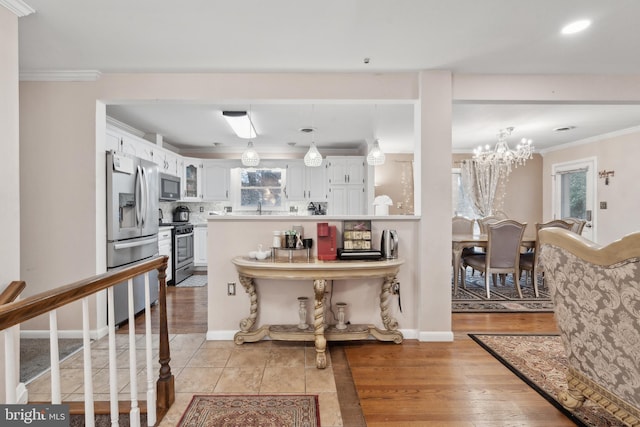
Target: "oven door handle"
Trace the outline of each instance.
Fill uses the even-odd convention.
[[[192,232],[188,233],[182,234],[176,234],[176,239],[184,237],[190,237],[194,235],[194,233]]]
[[[157,238],[153,237],[155,238],[152,238],[141,240],[134,242],[120,243],[114,244],[113,248],[116,250],[129,248],[141,246],[149,244],[157,243]]]

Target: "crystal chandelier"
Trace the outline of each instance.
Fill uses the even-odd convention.
[[[249,167],[253,167],[258,166],[259,162],[260,162],[260,158],[257,152],[253,146],[253,142],[249,141],[246,149],[242,154],[241,159],[242,165]]]
[[[491,150],[489,144],[484,147],[480,146],[474,150],[474,154],[473,159],[481,166],[486,166],[493,165],[503,167],[507,174],[511,172],[513,166],[524,165],[525,161],[532,157],[533,148],[531,139],[522,138],[515,150],[510,149],[506,140],[511,134],[514,129],[512,126],[499,131],[498,140],[493,150]]]
[[[367,162],[369,165],[376,166],[384,164],[385,160],[385,156],[384,152],[379,148],[379,142],[376,138],[373,143],[372,147],[367,156]]]

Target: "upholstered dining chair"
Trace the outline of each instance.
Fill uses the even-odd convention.
[[[566,217],[561,219],[564,221],[570,224],[571,226],[570,230],[575,233],[579,235],[581,235],[582,232],[585,225],[587,221],[586,220],[572,217]]]
[[[492,216],[488,216],[481,218],[477,220],[478,222],[480,234],[487,234],[488,232],[488,225],[504,219],[497,216],[493,215]]]
[[[488,233],[487,250],[485,254],[477,254],[463,257],[463,266],[468,266],[485,273],[485,285],[487,298],[490,298],[490,277],[491,275],[495,286],[498,273],[499,275],[512,274],[515,286],[518,292],[519,297],[523,298],[521,289],[519,283],[519,270],[520,248],[526,224],[513,220],[504,220],[488,225]],[[463,277],[463,287],[464,285],[464,275]]]
[[[473,234],[475,220],[461,216],[454,216],[452,219],[452,234]],[[475,254],[477,252],[472,248],[464,248],[462,252],[462,257]],[[466,275],[465,267],[461,264],[460,270],[461,276]],[[452,261],[453,264],[453,258]]]
[[[519,263],[520,271],[526,272],[525,281],[526,284],[529,279],[529,275],[531,278],[531,282],[533,286],[535,297],[539,297],[539,293],[537,277],[540,272],[537,267],[539,250],[538,236],[539,230],[550,227],[556,227],[568,230],[571,230],[572,224],[563,220],[553,220],[545,223],[536,223],[536,240],[533,252],[528,252],[521,254]]]

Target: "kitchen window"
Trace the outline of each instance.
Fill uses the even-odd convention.
[[[232,187],[234,211],[262,210],[269,211],[280,211],[284,209],[283,199],[286,174],[285,169],[277,168],[237,168],[232,170]]]

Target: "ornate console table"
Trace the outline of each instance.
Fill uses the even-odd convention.
[[[392,341],[400,344],[403,339],[402,333],[397,330],[398,325],[396,320],[389,315],[389,300],[398,271],[404,260],[399,259],[376,261],[329,261],[291,262],[283,263],[268,261],[257,261],[242,257],[237,257],[232,260],[238,272],[240,281],[250,298],[250,316],[240,321],[240,331],[235,334],[234,341],[239,344],[258,341],[267,336],[277,340],[300,341],[314,341],[316,350],[316,367],[322,369],[326,368],[326,341],[362,340],[372,336],[381,341]],[[327,280],[363,279],[361,278],[383,278],[380,297],[381,318],[385,329],[380,329],[373,325],[348,325],[346,329],[338,329],[334,326],[328,326],[325,331],[324,318],[324,295]],[[315,298],[313,327],[306,330],[300,329],[295,325],[266,325],[253,329],[258,314],[259,304],[254,279],[297,280],[312,280]]]

